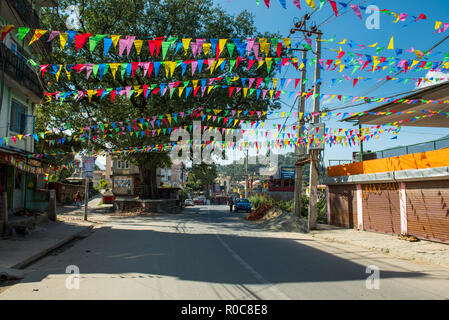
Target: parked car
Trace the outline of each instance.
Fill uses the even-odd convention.
[[[240,211],[244,211],[250,213],[252,209],[251,208],[251,204],[248,199],[242,198],[240,198],[235,200],[234,211],[236,212]]]
[[[195,204],[193,200],[191,199],[186,199],[184,204],[186,205],[184,206],[194,206]]]
[[[194,198],[193,200],[195,205],[201,205],[201,200],[197,198]]]

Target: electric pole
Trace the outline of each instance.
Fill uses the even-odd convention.
[[[308,223],[308,229],[311,230],[316,229],[317,219],[317,203],[318,197],[317,193],[318,175],[318,156],[320,151],[316,149],[311,149],[310,152],[311,161],[310,164],[310,178],[309,183],[310,193],[309,200]],[[320,70],[321,48],[321,37],[322,33],[318,31],[316,34],[316,51],[315,74],[315,84],[314,93],[313,114],[314,112],[313,120],[313,124],[318,124],[320,116],[316,113],[320,113]]]
[[[362,127],[361,123],[358,124],[359,130],[360,147],[360,162],[364,161],[363,160],[363,152],[364,154],[363,145]]]
[[[245,197],[247,200],[248,196],[248,150],[247,148],[246,156],[245,173]]]
[[[89,181],[88,172],[89,171],[85,170],[85,197],[84,216],[84,220],[87,221],[88,215],[88,203]],[[92,133],[91,132],[92,122],[90,119],[89,128],[88,148],[88,154],[91,150],[91,137]],[[88,161],[92,160],[91,159],[86,157],[86,159],[90,159]]]
[[[302,192],[302,178],[304,162],[304,158],[306,155],[305,148],[302,144],[301,138],[303,135],[305,103],[305,98],[302,93],[305,92],[306,65],[307,65],[305,61],[307,57],[307,50],[303,50],[302,53],[303,68],[301,74],[301,78],[300,95],[298,105],[298,116],[299,120],[298,125],[298,139],[299,145],[296,146],[298,160],[295,165],[296,169],[295,176],[295,196],[294,200],[295,206],[295,215],[299,217],[301,216]]]
[[[305,98],[303,94],[305,91],[305,81],[307,73],[307,65],[306,61],[307,57],[307,49],[292,49],[295,51],[302,51],[302,61],[303,67],[301,71],[301,78],[300,93],[298,105],[298,144],[296,147],[297,162],[295,164],[295,182],[294,201],[295,215],[301,218],[302,192],[302,183],[303,167],[308,158],[305,148],[302,144],[301,137],[303,136],[305,120],[304,122],[305,102]],[[310,17],[307,13],[303,18],[301,22],[295,24],[295,29],[291,30],[290,34],[294,34],[297,31],[307,32],[306,29],[306,21],[310,19]]]

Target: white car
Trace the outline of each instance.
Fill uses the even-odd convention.
[[[191,199],[186,199],[185,202],[185,206],[193,206],[195,205],[193,200]]]

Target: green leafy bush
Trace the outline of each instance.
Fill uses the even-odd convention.
[[[255,195],[248,198],[251,204],[253,209],[257,209],[259,207],[263,204],[268,203],[273,206],[281,209],[281,210],[293,213],[294,211],[294,200],[284,201],[276,201],[266,194],[261,195]],[[317,219],[318,223],[327,223],[327,205],[326,198],[324,193],[319,192],[319,199],[317,207],[318,214]],[[301,212],[301,217],[308,217],[309,202],[309,198],[306,194],[302,195]]]
[[[108,188],[109,187],[107,181],[104,179],[100,179],[99,182],[99,190],[103,190]]]

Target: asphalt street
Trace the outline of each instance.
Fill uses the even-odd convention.
[[[429,265],[415,263],[357,247],[318,240],[306,234],[267,231],[244,220],[245,213],[230,213],[227,206],[196,206],[186,209],[183,214],[148,217],[114,217],[97,229],[87,238],[77,241],[28,267],[23,280],[0,294],[1,299],[214,299],[449,299],[449,270]],[[379,288],[367,288],[367,266],[376,266],[379,270]],[[79,269],[79,289],[75,277],[66,273],[68,265]]]

